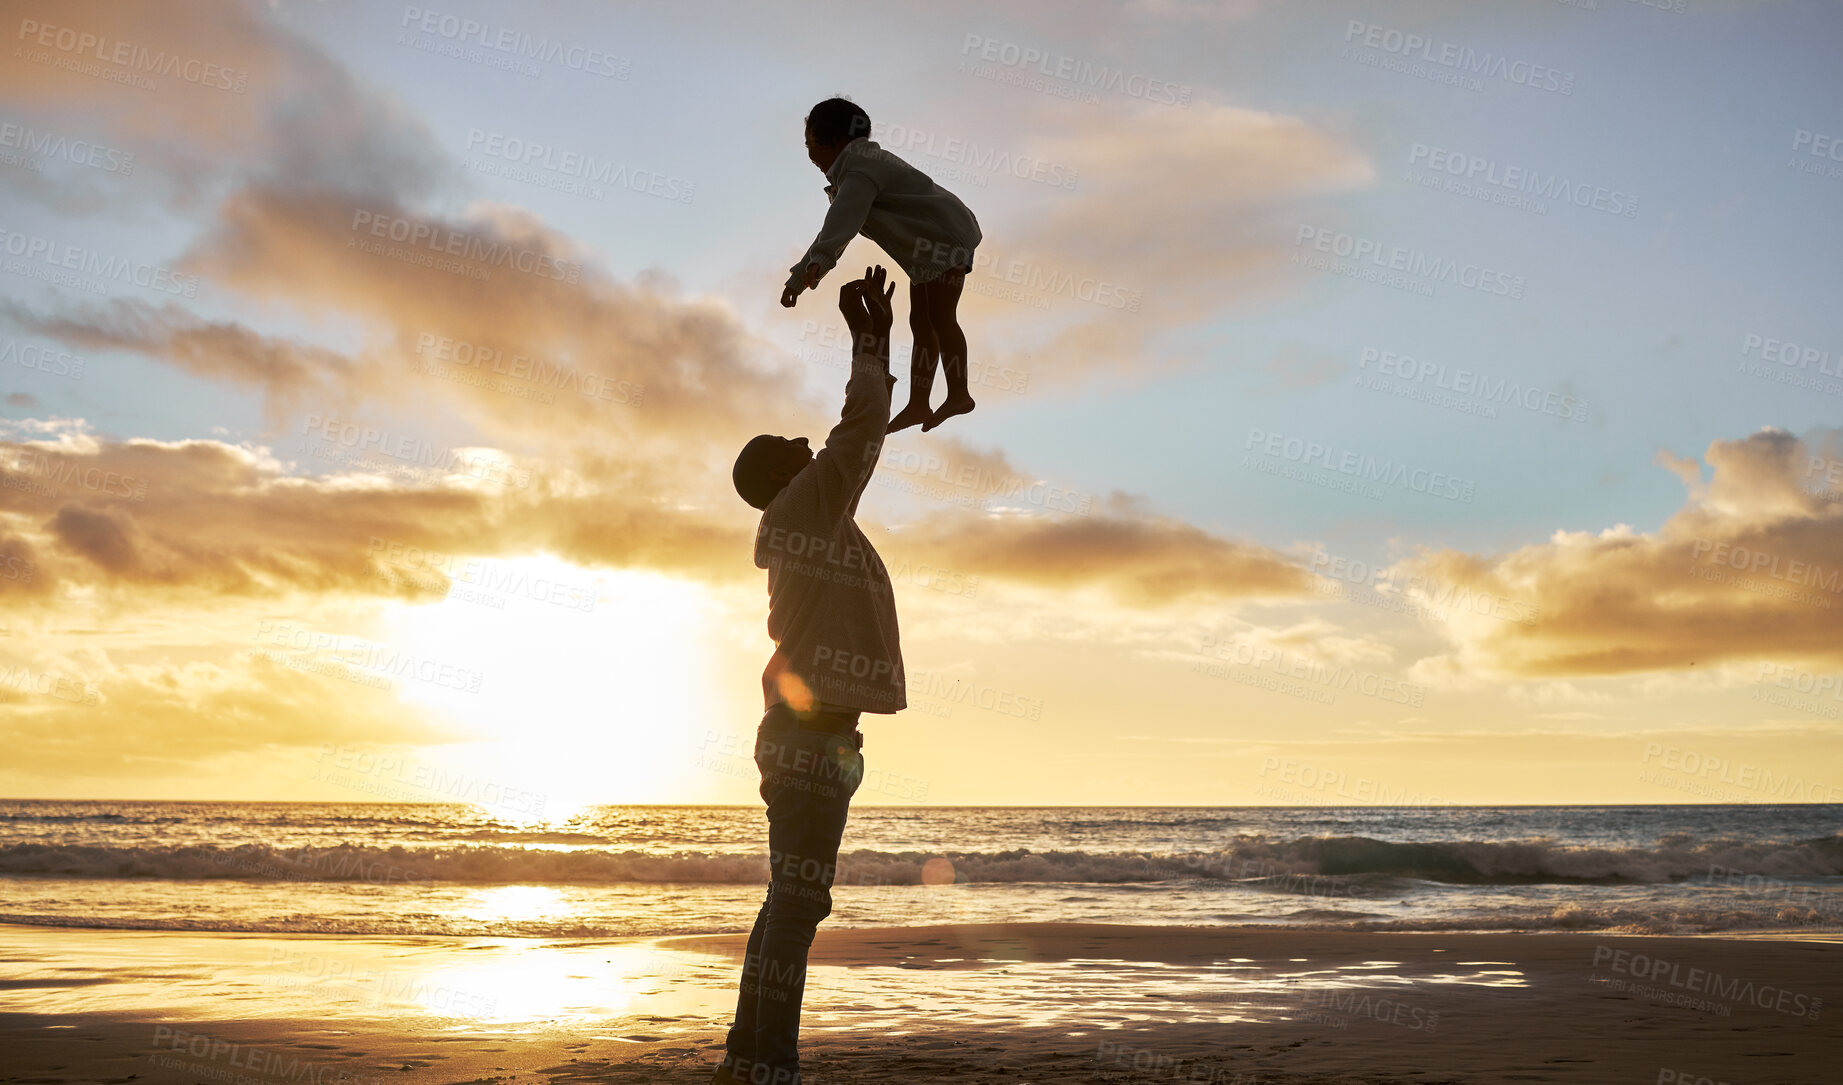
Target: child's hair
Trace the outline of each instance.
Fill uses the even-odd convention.
[[[827,145],[844,142],[860,137],[868,137],[871,133],[871,122],[866,112],[854,102],[842,97],[834,97],[816,104],[805,118],[806,125],[811,129],[816,142]]]

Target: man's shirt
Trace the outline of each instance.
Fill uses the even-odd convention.
[[[766,708],[785,700],[800,709],[802,697],[825,705],[891,714],[907,707],[893,588],[883,562],[853,520],[859,499],[876,467],[890,414],[890,383],[883,358],[867,351],[855,355],[841,417],[812,461],[791,480],[762,513],[754,554],[756,567],[768,569],[768,633],[777,646],[762,677]]]

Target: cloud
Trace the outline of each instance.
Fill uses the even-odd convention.
[[[208,440],[94,442],[94,451],[73,451],[48,442],[0,443],[0,526],[9,525],[32,550],[41,574],[65,585],[108,589],[116,604],[155,607],[204,598],[270,598],[296,591],[406,598],[439,598],[447,584],[410,580],[380,572],[380,546],[393,543],[446,554],[510,555],[547,550],[583,566],[642,567],[709,580],[724,580],[755,572],[746,560],[752,532],[734,518],[648,502],[639,472],[640,493],[617,486],[565,490],[547,476],[529,486],[485,485],[466,475],[430,473],[424,485],[411,486],[359,473],[340,472],[318,479],[299,477],[267,451]]]
[[[896,532],[888,551],[951,568],[1048,589],[1072,590],[1099,585],[1125,605],[1151,607],[1197,599],[1297,595],[1309,591],[1309,574],[1264,546],[1217,537],[1182,521],[1160,518],[1129,518],[1107,515],[1055,519],[1026,516],[971,516],[963,514],[939,514]]]
[[[148,541],[133,518],[121,508],[94,508],[68,503],[60,508],[51,521],[52,532],[68,551],[83,556],[105,571],[119,577],[145,578],[149,561],[146,552]]]
[[[1289,250],[1303,207],[1316,198],[1365,187],[1375,181],[1375,167],[1350,138],[1299,117],[1198,100],[1188,108],[1127,100],[1103,102],[1083,112],[1079,129],[1053,122],[1050,110],[1023,146],[1037,159],[1078,166],[1078,190],[1041,199],[1012,222],[986,230],[991,263],[970,276],[962,302],[982,320],[1025,319],[1042,325],[1046,314],[1000,299],[1007,289],[1051,299],[1058,329],[1034,351],[1054,359],[1057,376],[1170,368],[1154,347],[1158,334],[1270,296],[1277,287],[1272,271]]]
[[[921,445],[896,437],[886,443],[872,487],[916,488],[955,507],[891,529],[887,549],[891,558],[924,561],[972,575],[991,576],[1042,588],[1069,589],[1100,585],[1124,605],[1157,607],[1190,599],[1302,594],[1309,590],[1310,578],[1299,565],[1263,545],[1220,538],[1182,521],[1152,514],[1143,498],[1118,491],[1098,498],[1016,467],[1001,449],[980,449],[956,438],[936,436]]]
[[[134,154],[136,184],[183,208],[208,204],[228,185],[250,176],[288,177],[299,183],[336,184],[352,192],[429,195],[458,174],[439,154],[425,126],[393,99],[361,85],[344,67],[243,0],[210,0],[171,6],[120,5],[103,0],[58,0],[11,6],[17,17],[15,45],[0,56],[0,94],[21,104],[25,120],[47,134],[105,142]],[[97,186],[60,181],[36,186],[36,196],[67,211],[104,211]],[[99,74],[46,60],[83,60]],[[122,76],[152,85],[122,84]]]
[[[1164,334],[1238,309],[1247,310],[1291,286],[1272,272],[1292,249],[1292,236],[1326,198],[1374,184],[1377,171],[1356,137],[1320,120],[1229,105],[1202,92],[1185,107],[1108,92],[1076,109],[1040,95],[1002,92],[994,103],[986,79],[950,84],[948,99],[890,117],[873,102],[869,108],[885,148],[926,171],[971,179],[990,173],[1047,178],[1055,183],[988,186],[952,178],[944,182],[978,215],[983,236],[959,303],[973,358],[1031,372],[1034,387],[1106,375],[1140,377],[1171,372],[1197,361],[1161,348]],[[886,256],[867,240],[840,262],[846,268]],[[1166,6],[1178,20],[1203,8]],[[1058,11],[1061,23],[1083,18],[1078,12]],[[1030,48],[1057,49],[1033,40]]]
[[[8,533],[0,528],[0,598],[14,603],[27,597],[46,594],[52,590],[52,579],[40,567],[37,552],[30,542],[21,536]]]
[[[195,376],[234,383],[261,391],[275,421],[304,402],[352,404],[359,396],[384,393],[387,385],[380,367],[361,367],[335,350],[267,336],[235,321],[208,321],[173,303],[157,307],[132,299],[113,299],[55,314],[41,314],[10,302],[0,302],[0,312],[26,331],[90,349],[126,350],[157,358]]]
[[[453,726],[406,702],[388,681],[332,681],[309,667],[324,660],[309,652],[273,652],[253,644],[215,661],[128,663],[96,649],[69,657],[46,656],[0,662],[0,704],[14,788],[68,778],[144,780],[246,751],[273,752],[323,743],[445,743],[459,740]]]
[[[388,383],[406,397],[450,402],[487,430],[505,436],[551,438],[564,434],[607,447],[597,436],[611,428],[639,436],[733,447],[791,413],[819,414],[818,406],[796,395],[796,363],[764,364],[765,349],[721,302],[677,297],[605,278],[573,241],[522,210],[480,202],[459,216],[436,215],[342,191],[252,185],[225,201],[214,229],[192,247],[181,262],[187,270],[234,287],[247,296],[358,320],[374,338],[374,365],[389,366],[384,374],[354,370],[363,389],[378,390]],[[429,376],[429,365],[461,375],[460,381]],[[603,395],[605,381],[622,391],[622,396]]]
[[[1777,661],[1828,669],[1843,666],[1843,447],[1836,429],[1817,429],[1801,437],[1770,427],[1742,439],[1713,441],[1700,461],[1663,454],[1659,461],[1687,484],[1688,500],[1653,534],[1618,525],[1598,533],[1557,531],[1549,541],[1491,557],[1444,549],[1424,552],[1400,566],[1439,585],[1489,598],[1535,601],[1541,610],[1535,623],[1505,621],[1460,607],[1442,627],[1454,641],[1454,650],[1415,665],[1425,681],[1496,676],[1552,678],[1711,668],[1733,662]]]
[[[642,464],[627,464],[623,474],[533,474],[530,486],[484,485],[462,473],[431,477],[416,487],[352,471],[302,478],[266,448],[245,448],[214,441],[79,441],[65,434],[62,441],[0,442],[0,526],[13,524],[19,556],[34,563],[45,583],[106,588],[120,605],[167,606],[196,598],[271,598],[292,592],[339,593],[402,599],[439,598],[446,578],[392,576],[386,548],[397,545],[447,555],[502,556],[546,552],[585,567],[645,568],[720,585],[760,575],[747,560],[754,524],[725,505],[713,511],[670,500],[661,481]],[[879,534],[888,561],[921,561],[1026,585],[1064,589],[1100,587],[1127,605],[1156,607],[1192,599],[1305,593],[1310,578],[1296,563],[1258,544],[1225,539],[1175,519],[1123,514],[1134,502],[1118,496],[1102,502],[1093,516],[1061,516],[944,511]],[[974,453],[996,477],[1024,479],[999,452]]]

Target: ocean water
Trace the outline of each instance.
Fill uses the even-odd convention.
[[[1151,808],[861,807],[852,811],[835,880],[833,926],[868,926],[1052,920],[1196,925],[1257,924],[1360,929],[1673,933],[1843,931],[1843,805],[1720,805],[1716,806]],[[599,806],[555,822],[525,823],[461,804],[226,803],[0,800],[0,923],[212,931],[535,937],[611,937],[747,931],[767,881],[766,824],[760,807]]]

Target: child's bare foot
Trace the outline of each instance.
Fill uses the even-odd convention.
[[[973,410],[976,404],[968,393],[950,393],[940,407],[936,408],[922,426],[923,433],[929,431],[953,416],[967,413]]]
[[[919,403],[911,402],[891,419],[886,430],[886,435],[915,425],[927,423],[930,419],[930,412],[925,402]]]

